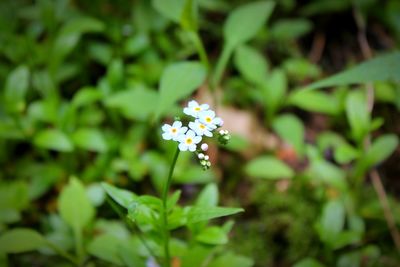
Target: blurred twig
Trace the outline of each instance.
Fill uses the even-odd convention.
[[[386,221],[393,240],[398,251],[400,252],[400,234],[396,226],[395,220],[389,204],[386,192],[382,183],[381,177],[376,169],[370,170],[370,176],[374,189],[376,192],[383,210],[384,216]],[[362,15],[357,7],[354,7],[353,11],[353,15],[358,29],[358,41],[364,58],[367,59],[371,58],[373,54],[367,39],[366,32],[366,23]],[[374,106],[374,88],[372,83],[368,83],[366,86],[367,94],[368,108],[371,114]],[[370,147],[371,141],[371,137],[372,136],[368,135],[364,143],[364,148],[367,149]]]

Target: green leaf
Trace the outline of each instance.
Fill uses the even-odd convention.
[[[14,223],[20,220],[21,218],[20,212],[24,209],[28,207],[29,203],[28,187],[26,183],[22,181],[16,181],[9,183],[3,183],[5,182],[0,183],[0,223]]]
[[[271,38],[282,41],[290,41],[295,40],[302,36],[303,35],[309,33],[312,28],[312,24],[309,20],[305,19],[281,19],[276,22],[276,24],[275,22],[271,28]]]
[[[322,80],[318,81],[307,86],[304,88],[311,89],[343,85],[366,83],[370,82],[385,81],[400,81],[400,76],[398,75],[400,72],[400,51],[391,53],[376,57],[360,64],[354,67]]]
[[[182,28],[191,31],[197,31],[198,27],[198,10],[197,1],[195,0],[185,0],[184,8],[183,9],[180,20],[180,25],[181,23]]]
[[[304,139],[305,133],[304,126],[301,120],[295,116],[291,114],[283,114],[276,118],[273,122],[272,126],[274,130],[284,141],[292,146],[298,154],[298,155],[302,156],[304,152]]]
[[[322,159],[313,159],[308,171],[310,178],[317,181],[321,181],[342,191],[346,191],[347,185],[345,178],[345,174],[344,170],[329,162]]]
[[[320,70],[317,65],[316,65],[312,63],[308,60],[303,58],[290,58],[284,62],[283,66],[289,77],[297,81],[302,81],[308,78],[317,78],[320,74]]]
[[[73,134],[72,138],[74,142],[77,146],[90,151],[99,152],[105,152],[107,149],[107,144],[102,132],[98,129],[94,128],[82,128],[78,130]]]
[[[90,202],[85,189],[82,183],[78,179],[73,177],[70,180],[67,186],[64,187],[59,197],[58,202],[58,208],[61,216],[63,220],[69,224],[73,229],[77,231],[81,231],[93,218],[95,213],[95,209]]]
[[[25,97],[29,84],[29,79],[30,75],[29,70],[26,66],[22,65],[12,71],[8,76],[5,84],[4,95],[6,104],[11,112],[22,112],[25,108]]]
[[[364,158],[363,159],[364,164],[365,164],[367,169],[384,161],[395,151],[398,145],[398,138],[396,135],[392,134],[389,134],[378,137],[376,140],[374,140],[370,147],[366,153]]]
[[[108,234],[103,234],[96,237],[88,244],[88,253],[98,258],[109,262],[118,265],[123,265],[119,255],[121,240],[112,235]]]
[[[72,103],[75,107],[87,106],[97,101],[102,99],[103,95],[103,93],[99,90],[93,87],[84,87],[80,89],[79,89],[73,98]]]
[[[190,224],[203,221],[221,217],[235,214],[244,211],[242,208],[219,207],[202,207],[194,206],[192,207],[187,207],[187,223]]]
[[[271,74],[266,82],[262,83],[262,88],[264,97],[264,101],[268,117],[272,119],[275,113],[281,106],[284,102],[287,89],[288,85],[287,78],[284,72],[279,69],[275,69]]]
[[[34,230],[22,228],[16,228],[3,233],[0,237],[0,253],[20,253],[32,251],[46,246],[47,242],[45,238],[40,234]]]
[[[258,2],[249,3],[241,6],[233,10],[230,14],[225,23],[223,27],[224,38],[228,46],[233,47],[246,42],[253,38],[260,30],[266,22],[272,11],[274,7],[274,2],[270,1],[256,1]]]
[[[341,111],[341,105],[336,97],[327,93],[316,91],[301,90],[297,90],[292,92],[289,96],[289,103],[293,105],[308,111],[313,112],[318,112],[327,114],[332,115],[338,115]]]
[[[154,8],[155,9],[161,14],[167,18],[177,23],[179,23],[181,18],[182,13],[184,8],[185,0],[152,0],[152,4]]]
[[[305,258],[298,262],[294,265],[292,266],[295,267],[325,267],[320,262],[312,258]]]
[[[245,169],[246,174],[252,177],[267,179],[272,179],[291,178],[295,175],[293,171],[288,165],[276,158],[272,156],[262,156],[252,160],[246,164]]]
[[[365,136],[369,132],[370,126],[370,114],[368,108],[367,100],[365,94],[361,91],[353,91],[349,93],[346,99],[346,112],[347,118],[351,127],[353,137],[357,142],[361,142]]]
[[[210,183],[202,190],[198,197],[196,201],[196,206],[202,206],[206,207],[211,206],[217,206],[219,197],[218,189],[216,184],[214,183]]]
[[[234,267],[250,267],[254,265],[254,263],[252,259],[243,256],[237,255],[231,252],[227,252],[222,255],[218,257],[210,262],[209,267],[227,267],[225,266]]]
[[[137,201],[138,197],[133,193],[127,190],[121,189],[118,188],[109,184],[103,182],[102,185],[104,189],[111,198],[120,205],[127,209],[132,202]]]
[[[71,152],[73,149],[73,145],[69,139],[64,133],[57,129],[47,129],[40,131],[34,138],[33,142],[36,146],[52,150],[54,150],[62,152]]]
[[[211,226],[206,228],[202,231],[195,237],[197,241],[203,243],[211,245],[222,245],[227,243],[228,239],[227,235],[223,229],[219,227],[215,226]]]
[[[322,241],[323,241],[329,245],[333,245],[335,242],[338,236],[343,230],[345,219],[345,210],[343,204],[338,200],[331,200],[325,204],[323,210],[322,214],[317,224],[317,230],[320,237]]]
[[[343,143],[336,148],[334,152],[334,157],[337,162],[341,164],[345,164],[350,162],[355,159],[356,159],[360,156],[360,152],[357,149],[350,145],[346,143]]]
[[[247,80],[256,84],[259,84],[263,82],[267,79],[268,69],[268,63],[262,54],[255,49],[249,46],[241,45],[235,51],[235,55],[234,59],[235,65],[243,77],[247,79]]]
[[[206,71],[203,65],[198,62],[178,62],[180,63],[175,63],[167,67],[163,73],[160,81],[159,90],[159,96],[158,107],[152,107],[157,109],[157,118],[162,114],[169,110],[177,101],[182,99],[188,96],[197,88],[203,83],[206,75]]]
[[[126,118],[138,120],[147,120],[151,114],[154,114],[155,104],[158,100],[158,94],[154,90],[150,90],[141,86],[136,88],[122,91],[116,93],[107,98],[105,102],[106,106],[110,108],[115,108],[119,110]]]

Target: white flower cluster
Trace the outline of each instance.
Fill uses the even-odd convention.
[[[171,140],[179,142],[178,148],[182,151],[186,151],[197,152],[197,145],[203,140],[203,136],[212,137],[215,130],[223,125],[223,121],[221,118],[217,117],[214,111],[210,109],[208,104],[199,104],[194,99],[188,103],[188,106],[183,109],[184,113],[194,118],[194,121],[190,121],[187,127],[182,125],[181,120],[177,120],[171,125],[165,123],[162,127],[163,132],[162,137],[166,140]],[[210,167],[209,156],[199,152],[198,157],[204,169]],[[200,147],[201,151],[205,152],[208,148],[207,144],[203,143]]]

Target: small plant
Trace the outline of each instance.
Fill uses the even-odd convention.
[[[179,154],[186,151],[195,153],[204,171],[211,167],[210,157],[204,153],[209,149],[206,143],[200,144],[204,137],[218,136],[220,143],[226,144],[230,137],[226,130],[221,130],[215,135],[216,130],[223,125],[223,120],[216,116],[215,112],[206,104],[199,105],[196,101],[192,99],[184,109],[184,113],[194,118],[194,121],[190,121],[187,128],[178,118],[171,124],[163,124],[162,129],[162,139],[174,141],[178,143],[164,186],[161,199],[151,196],[136,196],[132,193],[106,184],[102,185],[112,199],[114,208],[119,209],[115,204],[117,203],[127,211],[127,219],[136,226],[143,237],[142,242],[147,243],[151,242],[155,246],[145,245],[152,257],[151,261],[157,262],[164,267],[170,267],[173,257],[179,256],[173,249],[173,244],[171,240],[171,231],[181,227],[188,227],[191,238],[189,244],[204,243],[208,245],[221,245],[227,243],[227,235],[232,225],[227,224],[223,227],[207,226],[207,222],[211,219],[234,214],[244,210],[240,208],[215,207],[217,190],[215,185],[208,186],[202,193],[194,206],[181,207],[177,204],[180,196],[180,190],[168,197],[175,167]],[[196,266],[200,266],[205,259],[199,258]]]

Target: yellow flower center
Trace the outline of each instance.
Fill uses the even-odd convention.
[[[193,140],[191,138],[187,138],[186,140],[186,144],[190,145],[191,143],[192,145]]]
[[[177,131],[177,129],[176,128],[172,128],[171,132],[172,130],[172,133],[176,133]]]
[[[195,111],[200,111],[202,109],[199,107],[194,108]]]
[[[200,125],[199,127],[202,129],[205,129],[205,125],[201,124]]]
[[[209,117],[206,117],[205,120],[208,124],[209,123],[213,120]]]

